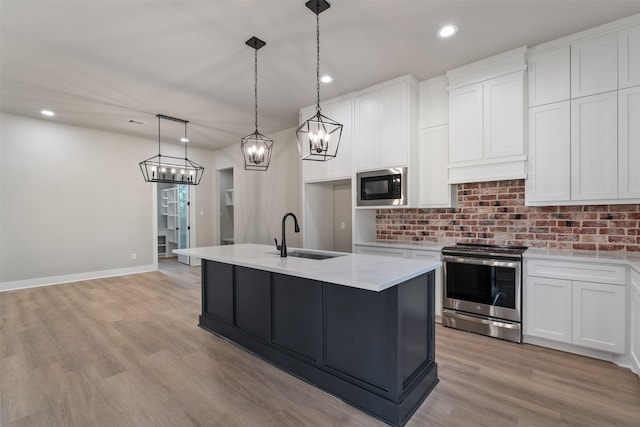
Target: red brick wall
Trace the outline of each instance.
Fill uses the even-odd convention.
[[[625,251],[640,252],[640,204],[616,205],[596,205],[531,207],[524,205],[524,180],[508,180],[458,185],[458,207],[451,209],[379,209],[376,216],[376,236],[378,240],[398,241],[467,242],[493,244],[525,245],[531,247],[561,248],[578,250]]]

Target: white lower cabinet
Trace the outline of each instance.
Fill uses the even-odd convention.
[[[625,268],[618,265],[569,262],[533,259],[526,262],[527,275],[525,283],[525,317],[524,334],[526,335],[607,352],[613,354],[624,354],[626,350],[626,303]]]
[[[572,343],[572,282],[568,280],[529,276],[526,281],[525,302],[526,300],[524,334],[566,343]]]
[[[625,351],[625,337],[626,333],[625,322],[625,286],[575,281],[572,283],[573,293],[572,297],[573,305],[573,344],[623,355]]]
[[[640,374],[640,275],[633,270],[631,273],[630,300],[630,314],[629,347],[629,353],[632,365],[636,373]]]

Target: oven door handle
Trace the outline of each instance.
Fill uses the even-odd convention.
[[[469,264],[491,266],[513,268],[517,268],[519,269],[521,265],[521,261],[513,261],[494,259],[475,258],[471,257],[466,257],[451,255],[443,255],[442,260],[443,263],[452,263]]]

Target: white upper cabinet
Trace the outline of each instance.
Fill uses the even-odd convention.
[[[353,172],[353,159],[352,155],[353,147],[353,114],[354,96],[344,96],[330,100],[321,103],[322,114],[334,120],[343,125],[342,135],[340,140],[340,144],[335,158],[324,162],[318,161],[302,161],[302,173],[304,182],[324,181],[329,180],[350,179]],[[300,123],[304,122],[316,113],[316,105],[300,110]]]
[[[449,138],[450,142],[449,159],[449,163],[482,160],[483,158],[483,85],[480,83],[451,90],[450,93],[449,108],[450,132]]]
[[[334,179],[351,178],[353,171],[353,160],[352,156],[353,146],[353,107],[354,101],[352,97],[348,97],[345,99],[338,100],[327,104],[322,110],[322,114],[332,119],[343,125],[342,134],[337,154],[335,158],[326,162],[327,166],[327,178]]]
[[[484,158],[493,159],[514,156],[521,156],[525,154],[524,145],[524,72],[518,72],[499,77],[484,82],[483,94],[484,104]]]
[[[417,83],[414,77],[406,76],[381,84],[360,92],[355,101],[355,160],[356,171],[371,170],[392,167],[408,166],[410,142],[417,133]]]
[[[617,149],[617,91],[571,100],[571,172],[572,200],[608,200],[617,198],[617,184],[618,180],[617,167],[618,158]]]
[[[619,176],[618,195],[620,199],[640,199],[640,86],[630,88],[618,91],[618,158]]]
[[[570,47],[566,45],[529,56],[528,61],[528,91],[529,95],[528,99],[530,107],[552,103],[569,99],[571,94],[570,63]]]
[[[591,38],[571,45],[571,96],[574,98],[612,91],[617,89],[618,73],[617,69],[618,59],[617,50],[618,37],[617,33],[609,33],[600,36]]]
[[[417,159],[415,163],[417,167],[413,176],[414,180],[410,182],[410,186],[417,187],[417,191],[409,191],[418,202],[411,204],[416,207],[428,208],[443,207],[452,207],[456,205],[456,186],[448,183],[449,138],[448,129],[448,103],[447,80],[446,75],[421,82],[419,86],[419,117],[420,129],[417,146]]]
[[[447,82],[446,75],[421,82],[419,86],[419,128],[425,128],[443,125],[448,123],[448,101]]]
[[[525,57],[526,48],[519,48],[447,72],[449,83],[449,183],[474,182],[526,178],[525,162],[526,158],[524,128],[524,72],[526,68]]]
[[[630,17],[532,48],[529,52],[529,96],[528,149],[526,193],[526,203],[531,205],[559,204],[564,205],[633,203],[640,202],[640,126],[640,35],[640,14]],[[571,57],[567,65],[567,55]]]
[[[529,108],[528,178],[526,182],[526,202],[551,202],[571,200],[571,172],[570,126],[570,100]]]
[[[448,170],[446,161],[448,154],[448,132],[447,125],[441,125],[420,130],[417,153],[418,193],[418,200],[417,207],[423,208],[436,207],[453,207],[456,203],[456,191],[455,186],[448,184]]]
[[[619,55],[618,76],[618,85],[620,89],[636,86],[640,85],[640,24],[623,30],[618,33],[618,51]]]

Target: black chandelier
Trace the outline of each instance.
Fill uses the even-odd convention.
[[[296,131],[296,136],[300,153],[301,160],[322,161],[326,161],[336,157],[342,133],[343,125],[321,114],[320,99],[320,43],[319,14],[329,8],[330,4],[324,0],[310,0],[304,5],[316,14],[317,69],[316,82],[317,95],[316,114],[304,122]]]
[[[196,163],[188,159],[187,154],[187,144],[188,140],[187,129],[187,125],[188,121],[160,114],[157,114],[158,122],[158,155],[143,161],[139,163],[144,178],[146,182],[153,182],[183,184],[188,185],[198,185],[203,175],[204,168]],[[184,124],[184,135],[180,140],[185,144],[185,153],[184,158],[162,155],[160,150],[161,138],[161,120],[168,120],[178,122]]]
[[[241,149],[243,156],[245,170],[253,170],[266,171],[269,166],[273,145],[273,141],[267,137],[258,132],[258,85],[257,80],[258,76],[257,65],[257,54],[258,50],[267,44],[254,36],[245,43],[255,49],[254,56],[254,72],[255,116],[255,131],[241,139]]]

